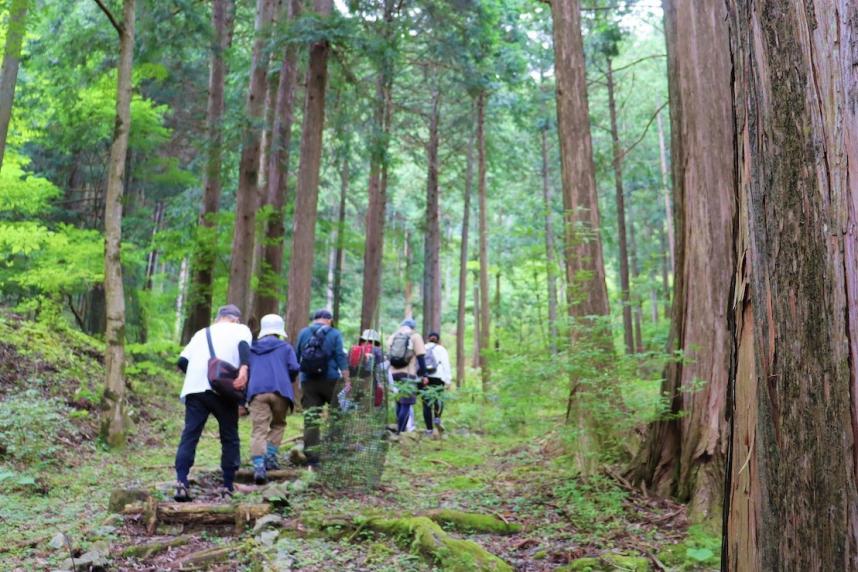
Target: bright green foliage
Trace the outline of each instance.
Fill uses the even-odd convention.
[[[16,217],[26,217],[35,215],[45,211],[51,201],[61,194],[60,190],[47,179],[28,173],[24,170],[30,160],[12,151],[7,151],[0,174],[0,220],[7,220]]]

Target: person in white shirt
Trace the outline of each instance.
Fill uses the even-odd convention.
[[[450,363],[448,351],[440,343],[440,334],[432,331],[427,337],[428,341],[425,346],[425,352],[426,376],[423,380],[420,392],[422,400],[424,420],[427,434],[437,438],[444,429],[441,423],[441,417],[443,410],[445,388],[449,388],[452,380]]]
[[[235,473],[240,463],[240,445],[238,427],[239,412],[237,403],[213,392],[208,379],[208,364],[211,354],[207,337],[209,332],[215,356],[239,369],[239,374],[234,384],[237,389],[243,389],[247,383],[249,354],[252,335],[248,327],[240,323],[241,312],[235,305],[227,305],[218,309],[215,321],[210,327],[197,331],[182,352],[178,361],[178,367],[186,374],[180,397],[185,405],[185,424],[175,458],[175,466],[177,478],[174,500],[181,502],[190,501],[188,476],[195,459],[196,448],[209,415],[213,415],[218,421],[222,452],[221,463],[223,474],[223,495],[232,495]]]

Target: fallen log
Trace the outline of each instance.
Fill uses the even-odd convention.
[[[271,470],[267,471],[267,478],[268,482],[295,480],[300,478],[302,470],[298,469],[279,469],[277,470]],[[235,482],[247,484],[254,483],[254,471],[251,469],[239,469],[235,475]]]
[[[240,532],[246,525],[267,514],[271,511],[271,505],[267,503],[251,504],[188,503],[166,502],[158,503],[151,499],[145,504],[138,503],[126,506],[122,513],[126,515],[143,515],[148,533],[153,535],[158,523],[173,524],[218,525],[232,524],[236,527],[236,532]]]
[[[222,547],[211,548],[189,554],[181,559],[177,563],[180,570],[190,570],[203,568],[207,569],[212,564],[230,559],[232,555],[241,550],[242,546],[239,544],[232,544]]]
[[[520,525],[506,522],[495,516],[476,513],[471,513],[448,509],[440,509],[427,512],[425,516],[439,524],[446,525],[459,531],[466,532],[487,533],[503,535],[515,534],[521,530]]]
[[[177,537],[165,540],[135,545],[129,546],[119,552],[120,557],[146,559],[172,548],[183,545],[190,541],[195,537],[188,535],[177,536]]]

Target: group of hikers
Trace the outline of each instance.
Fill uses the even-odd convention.
[[[422,401],[426,434],[438,438],[444,430],[441,420],[445,389],[451,385],[451,370],[448,352],[441,344],[439,332],[430,332],[425,340],[416,330],[416,321],[407,317],[387,341],[387,352],[383,351],[381,335],[373,329],[364,330],[356,344],[346,353],[342,333],[332,325],[333,316],[326,308],[315,312],[309,325],[300,331],[294,348],[288,340],[283,319],[274,313],[262,317],[256,340],[247,325],[242,324],[240,308],[230,304],[219,308],[213,323],[195,333],[180,355],[177,366],[185,375],[180,397],[185,406],[185,423],[175,458],[176,480],[174,499],[180,502],[190,501],[189,472],[194,463],[197,445],[209,416],[213,414],[219,425],[223,482],[220,495],[231,496],[241,456],[238,423],[240,415],[246,411],[251,421],[251,456],[256,484],[267,482],[267,471],[279,469],[279,449],[283,439],[287,416],[299,400],[304,413],[304,451],[309,471],[319,471],[320,418],[323,407],[335,408],[347,400],[352,388],[352,377],[372,370],[373,383],[373,407],[385,407],[384,391],[396,394],[396,429],[392,438],[413,428],[413,410],[419,396]]]

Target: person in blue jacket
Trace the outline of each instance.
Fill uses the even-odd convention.
[[[292,384],[293,380],[297,381],[299,366],[293,347],[287,342],[283,319],[274,313],[262,317],[259,335],[250,348],[249,379],[247,395],[248,407],[252,425],[251,436],[251,453],[254,470],[254,480],[258,485],[267,482],[267,470],[279,469],[277,456],[286,425],[286,416],[294,407],[295,395]]]

